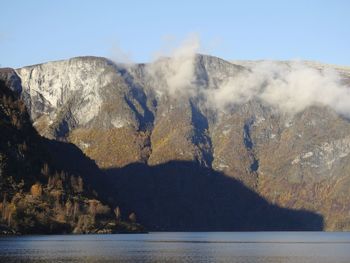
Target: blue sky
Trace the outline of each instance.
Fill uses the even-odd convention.
[[[255,1],[203,1],[163,1],[159,0],[137,1],[132,0],[116,1],[97,0],[93,1],[50,1],[36,0],[30,1],[0,0],[1,7],[0,26],[0,63],[2,67],[16,67],[84,55],[90,55],[121,58],[126,57],[135,62],[146,62],[152,60],[154,54],[168,45],[175,45],[191,34],[196,34],[200,37],[202,53],[207,53],[226,59],[246,59],[250,60],[261,59],[304,59],[336,64],[350,65],[350,1],[332,0]]]

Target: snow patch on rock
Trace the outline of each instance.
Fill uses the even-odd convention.
[[[313,152],[308,152],[302,155],[303,160],[304,159],[305,159],[309,158],[313,156]]]
[[[117,128],[121,128],[127,125],[128,123],[128,122],[119,117],[115,117],[117,118],[113,118],[111,122],[114,127]]]

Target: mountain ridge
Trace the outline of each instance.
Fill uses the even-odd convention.
[[[303,76],[306,84],[321,87],[333,81],[333,73],[328,77],[327,73],[298,62],[277,63],[254,62],[253,68],[236,65],[216,57],[201,55],[194,55],[189,57],[170,58],[149,64],[138,64],[123,66],[105,58],[86,57],[25,67],[16,70],[21,81],[21,95],[30,111],[34,125],[41,135],[52,139],[63,140],[74,143],[102,169],[122,168],[134,163],[143,163],[152,167],[175,161],[192,162],[234,178],[261,195],[273,204],[292,209],[304,209],[322,214],[325,219],[325,229],[349,229],[350,221],[347,214],[349,198],[345,185],[350,184],[349,168],[349,122],[334,108],[298,99],[279,103],[266,92],[248,84],[267,77],[267,81],[283,80],[278,85],[291,81],[292,85],[300,85],[304,82],[292,78]],[[232,85],[236,102],[226,105],[233,93],[226,93]],[[311,74],[319,83],[306,80],[307,74]],[[244,93],[244,84],[255,93]],[[345,70],[342,74],[348,77],[350,73]],[[344,84],[350,83],[345,77]]]

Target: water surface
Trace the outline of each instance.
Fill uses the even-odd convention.
[[[302,232],[189,232],[183,233],[164,232],[160,233],[140,234],[96,235],[71,235],[0,237],[0,262],[128,262],[224,262],[255,263],[276,262],[283,263],[306,262],[315,263],[330,262],[335,263],[339,262],[350,263],[350,233]]]

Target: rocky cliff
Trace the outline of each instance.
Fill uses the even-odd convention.
[[[13,79],[4,77],[6,82],[0,80],[0,194],[0,234],[42,234],[65,233],[109,233],[121,231],[140,231],[141,227],[137,223],[122,221],[120,209],[118,219],[111,208],[103,198],[103,183],[97,183],[105,175],[98,168],[93,161],[88,158],[76,147],[70,144],[55,141],[51,141],[40,136],[33,127],[24,102],[18,98],[21,90],[10,90],[8,86],[17,84]],[[12,70],[2,70],[0,74],[15,74]],[[79,161],[73,164],[72,160]]]
[[[254,205],[247,195],[248,191],[254,192],[267,200],[266,204],[297,210],[310,211],[323,216],[322,228],[329,230],[350,229],[350,193],[350,127],[347,104],[350,70],[343,68],[307,62],[229,62],[212,56],[196,55],[190,58],[162,58],[151,64],[137,64],[129,65],[117,64],[107,59],[94,57],[82,57],[20,68],[10,77],[11,87],[19,92],[28,109],[35,128],[42,135],[48,138],[73,143],[110,175],[109,181],[125,205],[139,210],[140,219],[153,229],[184,229],[187,224],[192,229],[239,229],[239,220],[230,220],[231,213],[242,213],[242,219],[249,209],[256,211],[246,217],[255,216],[266,205]],[[207,217],[207,222],[200,221],[207,212],[199,211],[214,208],[215,213]],[[229,204],[242,198],[239,204],[235,203],[237,209]],[[190,213],[193,217],[179,216],[175,215]],[[209,205],[199,205],[203,199]]]

